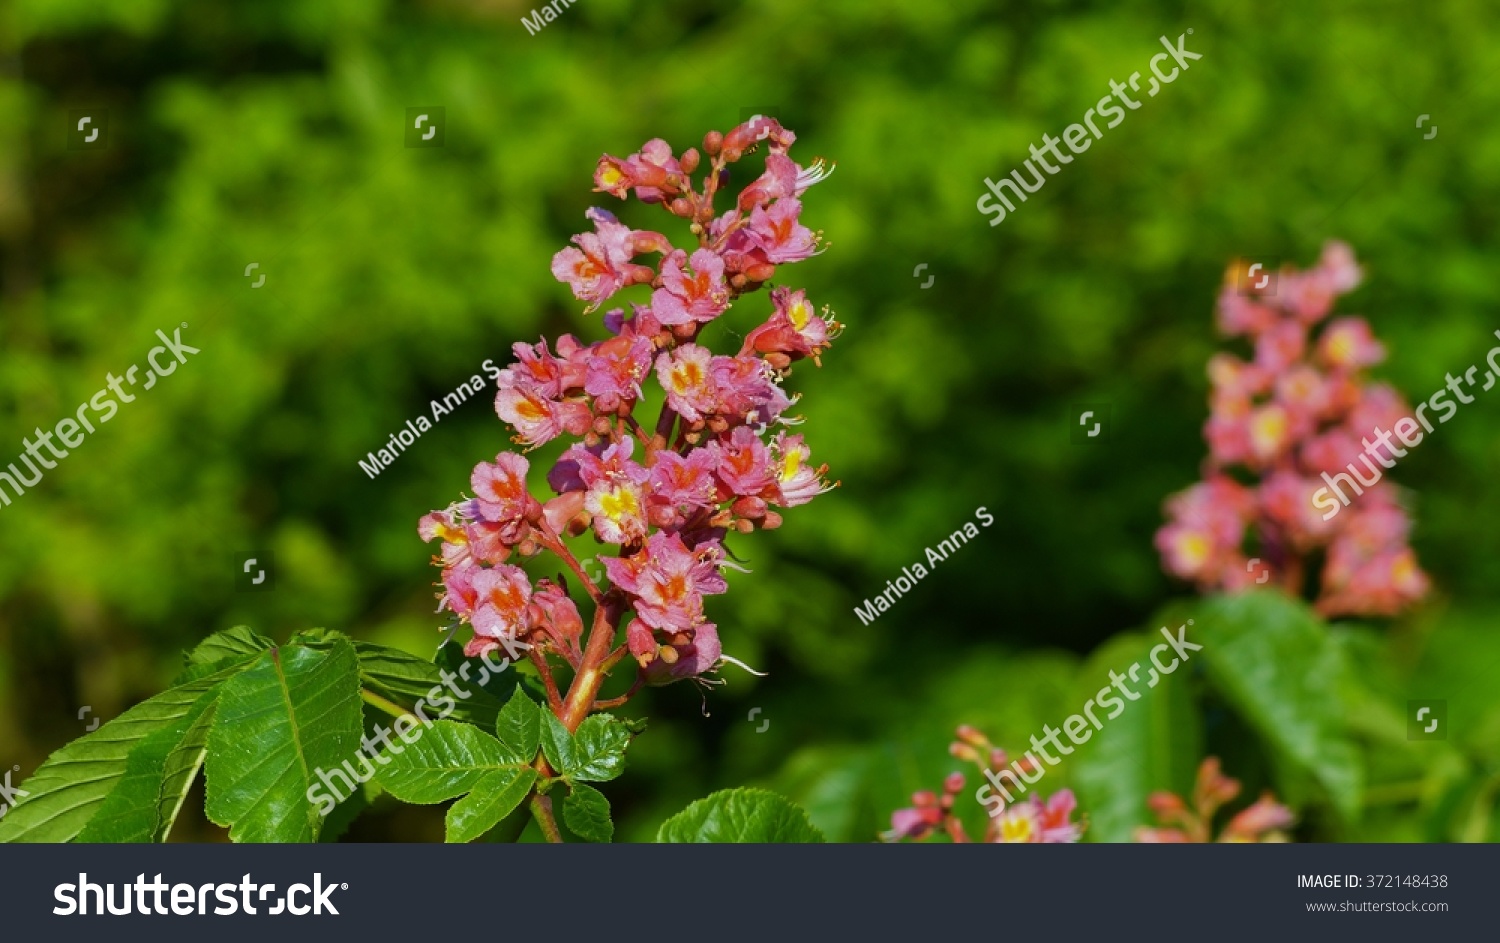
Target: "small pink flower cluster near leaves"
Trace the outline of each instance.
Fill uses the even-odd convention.
[[[1218,757],[1207,757],[1199,767],[1191,807],[1181,798],[1169,792],[1155,792],[1147,802],[1162,827],[1137,829],[1136,841],[1148,843],[1206,843],[1210,842],[1271,843],[1288,841],[1285,830],[1292,825],[1294,818],[1290,810],[1276,802],[1269,790],[1254,803],[1234,816],[1215,840],[1211,834],[1215,813],[1239,794],[1240,782],[1222,775]]]
[[[1248,361],[1229,353],[1216,354],[1207,365],[1211,388],[1204,480],[1166,500],[1167,523],[1155,537],[1167,571],[1208,591],[1244,589],[1266,581],[1297,595],[1312,589],[1323,615],[1393,615],[1425,594],[1429,584],[1406,540],[1411,523],[1389,484],[1379,483],[1326,519],[1314,500],[1326,473],[1336,474],[1364,450],[1362,442],[1410,413],[1401,395],[1389,385],[1366,380],[1363,370],[1383,360],[1386,352],[1362,317],[1329,317],[1336,298],[1358,286],[1362,274],[1346,244],[1329,242],[1316,267],[1306,272],[1283,268],[1276,279],[1247,279],[1243,264],[1232,265],[1218,301],[1218,324],[1231,337],[1244,337],[1254,350]],[[1255,540],[1251,552],[1246,550],[1247,535]],[[1306,583],[1316,574],[1315,590]]]
[[[986,843],[1069,843],[1078,841],[1086,825],[1083,821],[1071,821],[1077,803],[1071,790],[1063,789],[1044,800],[1036,796],[1026,797],[1010,805],[989,808],[989,821],[979,841]],[[966,779],[962,772],[952,772],[944,781],[942,796],[923,790],[912,795],[913,806],[893,812],[891,829],[880,836],[884,841],[918,840],[941,830],[955,843],[974,842],[953,810],[957,796],[965,790]],[[957,728],[957,741],[950,745],[951,756],[976,764],[981,773],[1008,769],[1010,762],[1005,751],[992,745],[984,735],[970,725]]]
[[[820,252],[820,238],[800,223],[802,194],[832,171],[820,159],[802,168],[788,154],[796,136],[772,118],[758,116],[726,133],[709,132],[702,144],[709,161],[701,182],[693,180],[702,158],[696,148],[676,155],[658,138],[624,159],[604,155],[595,170],[596,192],[635,197],[687,222],[696,244],[679,249],[662,233],[633,229],[602,208],[586,212],[594,231],[578,235],[552,261],[552,273],[593,310],[630,286],[645,286],[638,301],[603,314],[607,338],[587,344],[572,336],[513,345],[517,360],[498,378],[497,412],[527,452],[562,436],[579,439],[541,476],[557,495],[542,504],[530,495],[538,474],[524,455],[506,451],[473,469],[473,497],[422,518],[420,536],[441,541],[442,603],[475,631],[465,650],[472,655],[496,647],[501,638],[525,639],[567,660],[583,676],[589,656],[580,646],[582,621],[564,586],[543,578],[534,584],[514,561],[547,550],[563,559],[610,622],[632,611],[624,643],[646,683],[662,684],[711,672],[723,659],[717,627],[705,617],[704,596],[725,592],[726,536],[779,527],[782,509],[804,504],[831,488],[802,438],[784,428],[799,421],[786,413],[796,399],[781,386],[795,360],[819,358],[842,328],[825,309],[820,315],[801,289],[771,288],[769,317],[746,333],[738,350],[720,354],[697,342],[702,328],[728,313],[739,298],[768,284],[782,267]],[[741,190],[726,213],[716,213],[714,200],[730,181],[729,165],[765,145],[765,172]],[[561,541],[589,530],[612,554],[600,558],[610,586],[601,589]],[[662,404],[654,419],[638,416],[647,401]]]

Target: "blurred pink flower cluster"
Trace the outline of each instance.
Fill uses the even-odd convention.
[[[1239,781],[1223,776],[1218,757],[1207,757],[1198,769],[1191,808],[1183,799],[1172,793],[1154,792],[1147,802],[1162,827],[1137,829],[1136,841],[1146,843],[1207,843],[1212,841],[1247,843],[1274,843],[1288,841],[1284,830],[1292,825],[1294,818],[1290,810],[1276,802],[1271,792],[1264,793],[1256,802],[1234,815],[1217,838],[1212,837],[1213,820],[1218,810],[1237,796],[1241,788]]]
[[[1325,615],[1392,615],[1426,594],[1428,582],[1406,541],[1411,522],[1388,483],[1376,484],[1340,513],[1326,515],[1314,501],[1326,473],[1340,473],[1365,447],[1364,439],[1410,414],[1402,397],[1392,386],[1367,380],[1362,371],[1384,359],[1385,352],[1363,317],[1329,317],[1336,298],[1358,286],[1362,274],[1348,245],[1330,241],[1313,270],[1284,269],[1272,278],[1240,262],[1231,266],[1218,301],[1218,324],[1229,337],[1246,338],[1254,352],[1248,360],[1223,352],[1209,360],[1210,416],[1204,430],[1209,449],[1202,481],[1166,500],[1167,522],[1155,537],[1167,571],[1208,591],[1241,589],[1268,582],[1295,594],[1315,591],[1317,608]]]
[[[1069,843],[1078,841],[1086,826],[1085,822],[1071,820],[1077,805],[1072,791],[1063,789],[1044,800],[1034,795],[1008,805],[992,792],[985,802],[990,819],[979,841],[985,843]],[[917,840],[941,830],[957,843],[972,842],[963,823],[953,810],[956,798],[964,789],[966,781],[964,774],[956,771],[946,777],[942,796],[926,790],[912,794],[912,807],[896,810],[892,815],[892,828],[880,836],[885,841]],[[974,763],[982,773],[1006,769],[1010,762],[1005,751],[996,747],[976,728],[966,725],[959,727],[949,752],[956,758]],[[1020,761],[1023,765],[1034,763],[1029,757]]]
[[[692,178],[704,157],[693,147],[677,155],[659,138],[624,159],[605,155],[595,169],[596,191],[653,203],[688,223],[697,245],[678,249],[662,233],[632,229],[601,208],[587,211],[594,230],[575,236],[552,260],[552,273],[593,310],[631,286],[648,286],[650,300],[608,310],[602,318],[609,337],[589,344],[571,336],[514,345],[516,361],[499,375],[496,410],[528,452],[564,435],[577,439],[542,476],[521,453],[505,452],[475,468],[470,482],[474,496],[421,519],[423,540],[441,540],[442,604],[474,629],[467,653],[481,654],[507,638],[524,638],[566,659],[580,675],[607,669],[626,652],[638,662],[642,682],[660,684],[713,671],[723,658],[716,626],[705,617],[704,596],[725,592],[726,536],[781,525],[780,510],[806,503],[831,488],[803,440],[783,427],[799,421],[785,414],[795,400],[781,386],[794,361],[819,358],[842,328],[825,309],[820,315],[802,291],[778,286],[769,292],[770,314],[733,353],[716,353],[697,342],[700,330],[773,278],[779,267],[817,254],[821,240],[801,223],[801,194],[832,171],[820,160],[802,168],[787,154],[796,136],[772,118],[758,116],[725,134],[710,132],[702,143],[708,162],[700,187]],[[543,550],[561,557],[596,603],[609,635],[630,611],[623,649],[593,660],[580,644],[583,622],[565,587],[546,579],[533,583],[514,561]],[[729,165],[764,144],[765,172],[742,189],[728,211],[716,215],[714,199],[729,180]],[[561,540],[588,531],[613,554],[600,557],[609,584],[601,588]],[[557,495],[542,504],[530,492],[541,477]],[[660,409],[644,426],[636,415],[648,401]]]

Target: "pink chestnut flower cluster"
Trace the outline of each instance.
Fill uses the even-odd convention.
[[[1148,798],[1148,805],[1161,827],[1136,829],[1135,841],[1145,843],[1207,843],[1213,841],[1235,843],[1282,843],[1288,840],[1285,830],[1293,824],[1294,816],[1290,810],[1276,801],[1273,794],[1267,791],[1254,803],[1233,816],[1215,839],[1213,832],[1214,817],[1219,810],[1237,797],[1242,786],[1239,782],[1222,774],[1219,758],[1210,756],[1203,761],[1198,770],[1191,805],[1172,792],[1155,792]]]
[[[1071,843],[1079,841],[1087,822],[1071,820],[1077,805],[1072,791],[1064,788],[1044,800],[1034,794],[1007,806],[995,793],[985,804],[990,817],[983,833],[978,840],[983,843]],[[896,810],[892,815],[892,828],[879,836],[885,841],[919,840],[941,830],[955,843],[973,842],[963,823],[953,810],[957,796],[965,790],[966,779],[963,773],[955,771],[945,778],[942,796],[926,789],[913,794],[911,807]],[[950,755],[975,764],[982,773],[1009,769],[1010,762],[1005,751],[994,746],[981,732],[969,725],[962,725],[956,731],[957,740],[950,745]],[[1029,757],[1020,761],[1024,767],[1033,762]]]
[[[1253,278],[1241,262],[1231,267],[1218,301],[1218,322],[1227,336],[1246,338],[1254,351],[1249,361],[1226,352],[1209,360],[1210,414],[1204,431],[1209,450],[1202,481],[1166,500],[1167,521],[1154,538],[1168,573],[1196,583],[1202,591],[1244,589],[1265,581],[1300,595],[1316,575],[1316,606],[1325,615],[1393,615],[1424,595],[1429,585],[1406,541],[1411,524],[1389,484],[1380,483],[1329,517],[1313,502],[1326,474],[1342,472],[1377,428],[1389,428],[1409,412],[1401,395],[1388,385],[1367,380],[1362,371],[1384,359],[1385,352],[1363,317],[1343,316],[1328,320],[1337,297],[1354,289],[1363,277],[1348,246],[1330,241],[1312,270],[1283,269],[1276,278]],[[1244,550],[1249,535],[1255,537],[1253,552]]]
[[[465,651],[480,654],[508,638],[529,640],[581,667],[582,621],[564,586],[542,578],[534,585],[513,560],[549,550],[564,560],[596,603],[633,613],[624,640],[646,683],[660,684],[710,673],[723,659],[717,627],[705,617],[704,597],[725,592],[726,537],[781,526],[781,513],[832,489],[801,436],[787,432],[794,401],[781,386],[793,363],[806,357],[816,363],[842,328],[825,309],[820,315],[803,291],[775,286],[769,293],[771,313],[733,353],[717,353],[697,342],[701,328],[726,314],[737,299],[766,285],[780,267],[820,252],[820,238],[800,223],[802,193],[832,172],[820,159],[804,169],[787,156],[796,136],[772,118],[758,116],[726,133],[710,132],[702,143],[708,163],[700,185],[692,177],[703,159],[696,148],[677,155],[659,138],[624,159],[604,155],[595,169],[596,191],[658,205],[688,223],[697,246],[677,249],[662,233],[632,229],[601,208],[586,212],[594,228],[554,256],[551,272],[593,311],[631,285],[649,288],[649,302],[606,310],[602,322],[610,337],[588,344],[572,336],[513,345],[516,359],[497,379],[496,411],[527,452],[563,436],[578,438],[542,476],[556,496],[542,504],[530,495],[532,469],[525,455],[508,452],[476,467],[470,481],[475,496],[421,519],[423,540],[441,539],[442,603],[475,631]],[[765,172],[740,191],[727,213],[715,214],[715,196],[731,179],[728,165],[765,144]],[[600,588],[560,539],[588,531],[613,554],[599,557],[609,584]],[[643,425],[636,413],[646,399],[663,401],[655,420]]]

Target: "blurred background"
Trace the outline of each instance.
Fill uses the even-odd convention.
[[[799,134],[793,157],[837,160],[838,172],[806,195],[804,223],[825,233],[828,252],[784,274],[848,326],[821,366],[794,369],[808,443],[843,486],[735,548],[753,570],[709,603],[728,652],[769,676],[726,669],[723,687],[650,689],[623,711],[651,722],[609,793],[624,839],[648,839],[665,816],[719,787],[759,783],[797,799],[833,840],[871,841],[916,788],[940,788],[954,725],[971,722],[1011,749],[1077,710],[1137,637],[1193,592],[1163,575],[1152,541],[1165,497],[1199,478],[1209,356],[1222,347],[1211,313],[1226,264],[1239,255],[1310,266],[1327,238],[1350,243],[1367,280],[1338,310],[1366,315],[1391,353],[1375,373],[1417,401],[1484,356],[1500,323],[1496,222],[1500,183],[1500,23],[1482,3],[978,2],[579,0],[533,36],[519,21],[532,8],[514,0],[395,2],[16,0],[0,25],[0,464],[14,459],[35,427],[50,428],[175,329],[201,352],[135,400],[0,515],[0,766],[28,775],[54,749],[165,686],[197,639],[240,623],[277,638],[317,625],[429,655],[439,641],[429,558],[415,522],[467,490],[469,469],[509,445],[486,386],[371,479],[357,463],[520,339],[604,332],[548,267],[595,203],[639,227],[669,229],[661,211],[591,193],[594,161],[662,136],[678,151],[763,110]],[[1332,815],[1315,789],[1299,800],[1299,840],[1492,840],[1500,771],[1500,492],[1489,486],[1500,458],[1500,398],[1479,398],[1404,459],[1390,477],[1411,492],[1416,553],[1435,583],[1428,601],[1402,619],[1334,627],[1342,669],[1360,685],[1328,709],[1362,776],[1358,815]],[[1009,173],[1045,133],[1055,135],[1187,29],[1199,60],[992,229],[975,208],[985,177]],[[1293,794],[1275,754],[1196,675],[1178,679],[1202,723],[1140,787],[1186,789],[1203,754],[1224,755],[1228,775]],[[982,507],[996,521],[869,626],[852,611]],[[345,840],[441,840],[442,810],[379,801],[348,829]],[[1442,742],[1408,742],[1401,712],[1413,697],[1447,699],[1452,734]],[[1081,749],[1047,784],[1077,786],[1083,810],[1105,803],[1112,776]],[[407,147],[408,108],[443,108],[442,147]],[[1073,442],[1078,403],[1108,404],[1113,426],[1106,442]],[[243,554],[274,560],[268,590],[236,587]],[[191,801],[174,839],[224,840]],[[105,114],[103,147],[84,146],[74,125],[79,114]],[[1090,830],[1095,839],[1128,836],[1128,810]],[[732,331],[758,324],[767,302],[751,296]]]

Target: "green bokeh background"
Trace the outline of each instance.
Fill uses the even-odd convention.
[[[736,547],[754,571],[709,604],[729,653],[770,674],[762,680],[733,668],[706,697],[688,683],[645,693],[625,713],[651,718],[611,796],[624,839],[648,838],[665,816],[718,787],[756,783],[791,794],[834,839],[870,840],[913,789],[938,787],[953,725],[970,721],[1011,746],[1078,710],[1074,689],[1103,670],[1089,655],[1189,591],[1164,577],[1151,542],[1164,497],[1197,479],[1216,293],[1227,260],[1240,255],[1310,265],[1325,238],[1349,241],[1368,279],[1339,309],[1368,316],[1391,356],[1376,372],[1416,401],[1485,356],[1500,322],[1496,219],[1500,190],[1500,20],[1481,3],[1060,3],[579,1],[534,37],[517,2],[18,0],[2,15],[7,66],[0,80],[0,457],[9,462],[34,427],[50,428],[178,325],[201,353],[122,412],[0,516],[0,767],[29,771],[87,725],[161,689],[196,639],[240,623],[277,637],[317,624],[425,654],[437,643],[428,548],[416,538],[416,518],[466,489],[469,469],[508,444],[485,393],[446,418],[373,481],[356,462],[518,340],[603,330],[548,269],[594,203],[682,240],[658,211],[589,192],[594,159],[663,136],[679,150],[766,108],[800,135],[793,156],[836,159],[838,173],[806,195],[804,221],[827,236],[828,252],[780,274],[849,326],[823,364],[794,370],[807,440],[843,486]],[[1371,804],[1356,824],[1308,813],[1298,838],[1325,840],[1488,840],[1500,771],[1500,536],[1494,488],[1500,397],[1480,398],[1403,460],[1393,476],[1415,500],[1415,547],[1436,588],[1425,606],[1399,620],[1348,630],[1351,651],[1399,710],[1406,697],[1448,698],[1453,735],[1442,744],[1365,741]],[[984,179],[1018,168],[1030,144],[1065,127],[1187,29],[1200,59],[993,229],[974,207]],[[982,507],[997,521],[868,627],[851,610]],[[441,839],[441,811],[379,803],[351,828],[350,839]],[[233,554],[250,548],[275,554],[274,591],[236,593]],[[69,110],[109,108],[106,150],[68,149]],[[445,147],[404,147],[407,107],[445,108]],[[1109,441],[1073,445],[1069,424],[1083,402],[1111,405]],[[734,310],[733,332],[758,324],[767,303],[753,296]],[[174,837],[222,838],[194,811]],[[1260,786],[1253,758],[1225,770]],[[254,261],[267,280],[259,290],[241,273]]]

